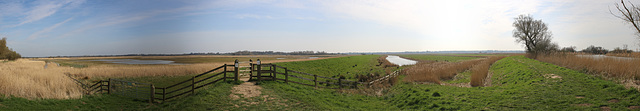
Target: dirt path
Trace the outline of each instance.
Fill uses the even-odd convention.
[[[249,75],[241,75],[239,78],[239,80],[244,81],[244,83],[237,85],[232,88],[232,94],[228,95],[233,99],[246,98],[257,97],[255,96],[259,96],[263,93],[261,91],[262,87],[255,85],[255,82],[249,82]]]

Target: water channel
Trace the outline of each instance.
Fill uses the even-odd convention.
[[[87,60],[90,61],[99,61],[108,63],[123,64],[177,64],[179,63],[174,63],[174,61],[164,60],[147,60],[129,59],[98,59],[96,60]]]
[[[386,57],[386,60],[392,63],[400,66],[407,65],[413,65],[417,63],[417,61],[407,59],[399,57],[400,56],[390,55]]]
[[[616,59],[617,60],[635,60],[638,58],[622,57],[611,56],[601,55],[575,55],[578,57],[585,57],[597,59],[610,58]]]

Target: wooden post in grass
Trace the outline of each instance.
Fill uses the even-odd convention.
[[[262,72],[261,67],[262,69],[261,64],[261,63],[260,59],[257,59],[257,83],[260,83],[261,79],[261,74]]]
[[[314,87],[317,88],[317,75],[314,75]]]
[[[341,80],[342,79],[338,78],[338,84],[340,89],[344,88],[343,87],[342,83],[341,85]]]
[[[108,94],[111,94],[111,81],[110,83],[111,79],[110,77],[109,80],[109,81],[107,85],[107,90]],[[89,91],[89,93],[90,93],[90,92]]]
[[[351,88],[357,88],[357,82],[353,82],[353,87]]]
[[[154,98],[155,94],[155,88],[153,84],[151,84],[150,87],[150,95],[151,93],[149,102],[152,103],[153,103],[155,96]]]
[[[239,64],[238,59],[235,60],[234,69],[234,74],[235,72],[234,76],[234,80],[237,81],[239,80],[239,70],[238,72],[239,68]]]
[[[163,102],[167,99],[165,98],[166,92],[166,87],[164,88],[162,88],[163,93],[162,94],[162,100]]]
[[[284,68],[285,72],[285,83],[288,83],[288,75],[289,77],[288,73],[288,69],[286,68]]]
[[[227,64],[224,64],[223,76],[223,80],[226,81],[226,80],[227,72],[226,74],[227,70]]]
[[[276,81],[276,76],[277,72],[276,74],[276,68],[275,64],[271,66],[273,67],[272,73],[273,75],[272,76],[272,80],[275,81]]]
[[[191,89],[192,94],[194,94],[195,86],[195,77],[196,76],[192,77],[192,82],[191,87],[192,85],[192,91]]]

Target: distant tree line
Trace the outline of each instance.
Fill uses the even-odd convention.
[[[18,53],[14,51],[6,46],[6,38],[2,38],[0,41],[0,59],[17,60],[15,59],[21,58],[21,55]]]
[[[232,53],[229,54],[232,55],[335,55],[335,53],[327,53],[324,51],[316,51],[318,52],[310,51],[302,51],[284,52],[266,51],[248,51],[244,50],[246,51],[239,51]]]

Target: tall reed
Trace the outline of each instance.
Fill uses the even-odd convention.
[[[404,81],[411,82],[430,82],[440,84],[440,80],[445,80],[452,79],[458,73],[467,70],[473,66],[474,65],[484,60],[485,59],[473,59],[475,60],[470,60],[459,62],[445,62],[425,63],[421,63],[408,68],[404,70],[403,69],[403,73],[407,75],[404,79]]]
[[[545,62],[550,63],[571,69],[581,71],[588,73],[595,74],[618,79],[627,79],[640,80],[640,58],[634,58],[622,59],[606,57],[602,58],[581,57],[571,54],[552,54],[554,55],[543,56],[536,58],[539,60]]]
[[[485,82],[489,82],[487,80],[491,78],[487,78],[489,71],[490,66],[497,61],[501,59],[507,57],[505,56],[492,56],[478,64],[474,65],[471,69],[472,74],[470,80],[470,84],[472,87],[483,86],[484,86]]]
[[[11,61],[4,63],[0,63],[0,94],[4,94],[6,96],[13,96],[31,99],[42,98],[51,98],[60,99],[77,98],[82,95],[81,88],[77,85],[69,78],[65,76],[63,72],[71,70],[69,67],[57,67],[56,65],[48,64],[45,70],[44,66],[47,64],[42,61],[32,61],[24,59],[19,59],[16,61]]]

